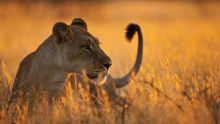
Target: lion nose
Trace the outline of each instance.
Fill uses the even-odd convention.
[[[107,63],[103,63],[103,66],[108,70],[112,64],[113,63],[109,62]]]

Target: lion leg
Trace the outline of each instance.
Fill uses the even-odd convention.
[[[10,100],[8,105],[7,112],[9,118],[9,122],[12,124],[16,124],[18,122],[21,115],[22,113],[23,115],[24,110],[23,112],[25,104],[26,103],[24,97],[21,93],[16,93],[16,94],[12,96]]]
[[[112,103],[112,107],[116,110],[119,110],[119,114],[120,113],[118,117],[116,117],[116,120],[121,120],[120,124],[121,122],[122,124],[125,123],[126,115],[128,113],[130,105],[131,105],[129,101],[125,98],[121,97],[122,96],[117,95],[115,86],[111,83],[107,83],[109,84],[105,85],[105,89],[108,94],[110,102]]]

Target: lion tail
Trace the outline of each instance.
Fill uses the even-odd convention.
[[[128,25],[126,29],[126,38],[130,43],[135,33],[139,34],[138,35],[138,46],[136,60],[134,65],[130,71],[124,76],[121,78],[114,79],[113,77],[113,80],[115,84],[116,88],[121,88],[127,85],[130,81],[132,76],[136,75],[139,72],[142,61],[143,55],[143,38],[140,26],[136,24],[135,24],[132,23]]]

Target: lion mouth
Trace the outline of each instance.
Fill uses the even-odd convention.
[[[101,85],[105,84],[107,77],[107,73],[106,73],[102,72],[104,73],[92,74],[87,74],[87,76],[90,80],[91,78],[91,83],[94,83],[96,85]]]
[[[87,74],[87,76],[91,79],[97,79],[98,77],[98,75],[93,75]]]

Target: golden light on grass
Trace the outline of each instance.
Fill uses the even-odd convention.
[[[23,5],[18,3],[1,3],[0,6],[0,60],[2,63],[0,65],[0,123],[4,124],[8,123],[6,111],[7,102],[18,65],[24,56],[33,51],[50,35],[53,24],[58,21],[71,22],[74,17],[82,17],[87,21],[89,31],[99,38],[101,42],[101,46],[113,60],[113,65],[110,71],[113,76],[119,77],[126,73],[131,67],[136,54],[137,39],[130,44],[125,42],[124,33],[125,26],[131,22],[137,23],[141,26],[144,37],[144,55],[142,67],[139,73],[126,88],[117,90],[117,93],[127,98],[131,104],[125,112],[122,107],[112,106],[107,102],[108,98],[103,90],[99,98],[103,102],[102,114],[101,118],[93,113],[98,113],[96,107],[91,103],[89,93],[81,87],[74,86],[69,82],[66,89],[66,95],[58,102],[54,103],[54,110],[50,113],[47,100],[43,99],[36,109],[32,117],[27,116],[27,108],[24,107],[25,111],[20,118],[20,123],[58,123],[101,123],[122,123],[123,113],[125,119],[125,123],[145,123],[162,124],[166,123],[171,124],[175,123],[188,124],[220,124],[220,34],[220,12],[219,3],[211,3],[201,4],[178,2],[128,2],[126,3],[120,2],[116,4],[110,3],[101,3],[97,4],[87,3],[63,3],[62,6],[55,4],[43,3],[27,4]],[[87,11],[81,7],[88,8]]]

